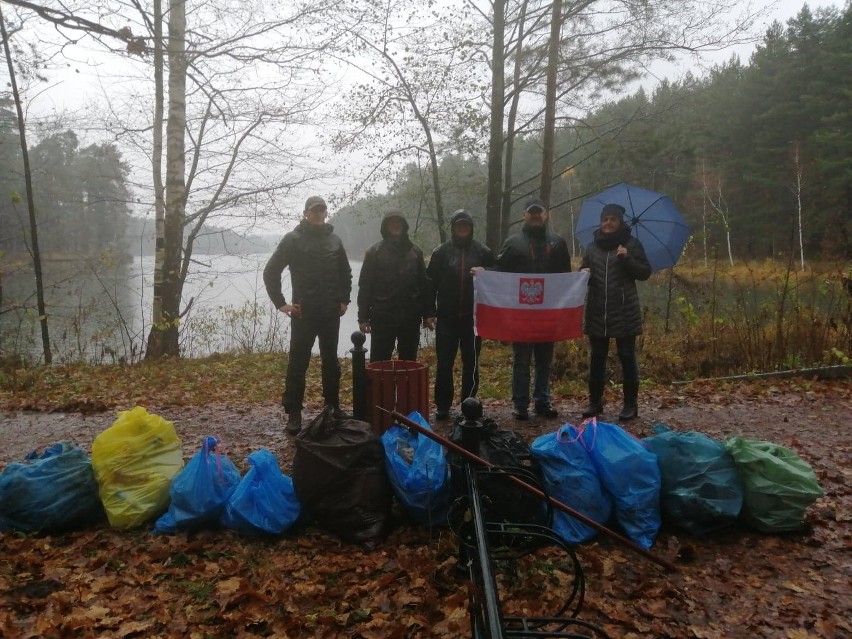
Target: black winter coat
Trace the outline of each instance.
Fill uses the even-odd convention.
[[[545,227],[530,227],[525,225],[520,233],[513,235],[506,239],[496,260],[496,269],[503,272],[522,273],[559,273],[571,271],[570,253],[566,241],[559,235],[551,232]]]
[[[588,336],[616,338],[641,335],[642,331],[642,314],[635,280],[645,281],[650,277],[651,268],[642,245],[638,240],[631,236],[624,245],[628,252],[627,256],[623,258],[616,257],[617,246],[607,251],[595,242],[588,244],[580,268],[590,268],[590,274],[588,291],[585,308],[584,331]]]
[[[350,265],[340,238],[333,233],[333,227],[328,224],[317,226],[303,220],[296,229],[286,234],[268,261],[263,272],[263,278],[267,293],[275,307],[279,308],[287,303],[282,291],[281,275],[286,267],[290,269],[292,292],[292,304],[302,304],[302,318],[339,316],[340,303],[348,304],[350,300],[352,278]]]
[[[454,237],[436,248],[432,253],[427,269],[427,274],[432,285],[436,302],[438,318],[463,318],[471,317],[473,313],[473,278],[470,272],[471,267],[491,267],[494,263],[493,253],[488,247],[472,239],[463,243]]]
[[[405,234],[399,238],[392,238],[387,232],[387,217],[382,224],[383,240],[373,245],[366,252],[359,277],[358,304],[358,323],[370,322],[373,326],[401,326],[420,321],[430,315],[429,285],[422,251]]]

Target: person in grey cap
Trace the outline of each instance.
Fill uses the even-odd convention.
[[[395,349],[400,360],[416,360],[419,345],[421,324],[431,323],[429,292],[423,253],[408,237],[408,224],[400,209],[390,209],[383,217],[380,229],[382,239],[367,250],[363,261],[358,283],[358,320],[361,331],[371,335],[370,362],[390,360]]]
[[[559,273],[571,271],[570,253],[565,239],[547,229],[549,215],[547,205],[540,199],[534,198],[526,202],[523,213],[523,225],[521,231],[506,239],[496,259],[496,267],[498,271],[518,273]],[[549,418],[556,418],[558,414],[551,401],[550,375],[554,349],[554,342],[534,343],[519,341],[513,343],[512,395],[513,415],[517,420],[529,419],[530,367],[534,358],[535,374],[533,389],[534,409],[536,414]]]
[[[437,420],[449,419],[454,393],[453,371],[456,355],[461,349],[462,373],[460,384],[460,401],[477,395],[479,383],[478,359],[481,347],[481,338],[475,335],[473,316],[473,277],[470,270],[475,267],[489,268],[494,264],[493,252],[487,247],[473,239],[474,231],[473,217],[466,211],[461,209],[454,212],[450,220],[451,238],[433,251],[427,267],[427,274],[432,285],[433,295],[437,310],[435,321],[427,326],[436,330],[436,371],[434,393]]]
[[[285,235],[263,269],[263,278],[267,293],[277,309],[291,318],[290,349],[282,402],[288,417],[287,432],[294,435],[301,430],[306,375],[314,342],[319,339],[322,374],[322,387],[325,404],[333,407],[335,418],[345,417],[339,407],[339,394],[341,370],[337,354],[340,321],[350,302],[352,278],[351,269],[343,244],[326,220],[328,212],[326,202],[320,196],[310,196],[306,202],[302,219],[296,229]],[[289,267],[292,291],[291,302],[287,302],[282,292],[282,272]]]
[[[600,228],[594,232],[594,240],[586,248],[580,269],[590,272],[588,290],[584,313],[584,332],[588,335],[590,344],[589,391],[589,404],[582,414],[585,418],[599,415],[603,410],[606,379],[606,365],[610,339],[614,338],[621,365],[624,404],[618,420],[625,421],[638,417],[639,370],[635,350],[636,337],[642,333],[642,315],[636,284],[636,280],[645,281],[651,276],[651,268],[641,242],[631,235],[630,227],[624,221],[625,208],[617,204],[607,204],[602,208]]]

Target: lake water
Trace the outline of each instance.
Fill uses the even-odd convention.
[[[142,257],[129,264],[99,265],[77,262],[51,262],[44,267],[50,334],[55,361],[135,361],[143,350],[150,324],[154,257]],[[189,313],[182,319],[181,352],[186,356],[197,357],[236,349],[255,350],[287,350],[289,343],[289,318],[272,307],[263,285],[262,270],[269,256],[265,254],[248,255],[196,255],[183,292],[184,306],[192,300]],[[3,273],[3,313],[0,317],[0,350],[9,353],[28,353],[38,359],[41,353],[41,339],[35,309],[34,278],[31,270]],[[361,261],[350,261],[353,272],[352,302],[341,320],[339,351],[340,356],[351,356],[351,333],[358,329],[356,300]],[[282,281],[285,296],[290,297],[289,271],[285,271]]]
[[[153,257],[145,257],[126,264],[105,264],[82,261],[50,261],[44,268],[49,326],[54,362],[100,362],[137,361],[143,353],[150,325]],[[216,352],[265,352],[286,350],[289,346],[289,319],[271,306],[261,278],[268,254],[218,256],[194,255],[192,271],[184,288],[184,307],[192,300],[189,312],[181,320],[180,345],[183,356],[200,357]],[[763,322],[774,321],[778,284],[757,282],[752,279],[719,281],[717,291],[706,281],[676,279],[670,293],[667,272],[661,272],[638,287],[646,317],[674,329],[714,309],[717,317],[748,316]],[[40,331],[37,317],[32,269],[16,269],[5,264],[0,265],[2,303],[0,307],[0,353],[25,354],[37,362],[42,354]],[[819,308],[833,317],[842,317],[849,297],[824,284],[823,279],[809,276],[794,286],[786,308],[804,306]],[[351,261],[353,276],[352,302],[341,322],[338,352],[341,357],[350,357],[351,335],[357,328],[357,285],[361,261]],[[285,271],[282,283],[289,300],[289,271]],[[434,334],[423,331],[421,340],[424,344],[434,339]]]

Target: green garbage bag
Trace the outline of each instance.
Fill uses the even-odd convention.
[[[741,516],[744,522],[758,530],[772,533],[798,530],[802,525],[806,509],[823,493],[811,466],[790,449],[767,441],[751,440],[736,436],[727,439],[725,444],[735,461],[743,489],[743,505]]]

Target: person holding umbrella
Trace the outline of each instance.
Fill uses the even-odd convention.
[[[638,417],[639,370],[635,350],[636,337],[642,333],[642,317],[636,285],[636,280],[645,281],[650,277],[652,270],[641,241],[632,236],[630,227],[624,221],[625,208],[617,204],[610,203],[603,206],[600,215],[600,225],[593,235],[594,239],[586,248],[580,269],[590,272],[584,319],[584,333],[589,336],[590,358],[588,385],[589,391],[589,404],[582,412],[583,417],[597,416],[603,412],[603,395],[606,382],[606,365],[610,339],[614,338],[622,369],[624,402],[619,421],[626,421]]]

